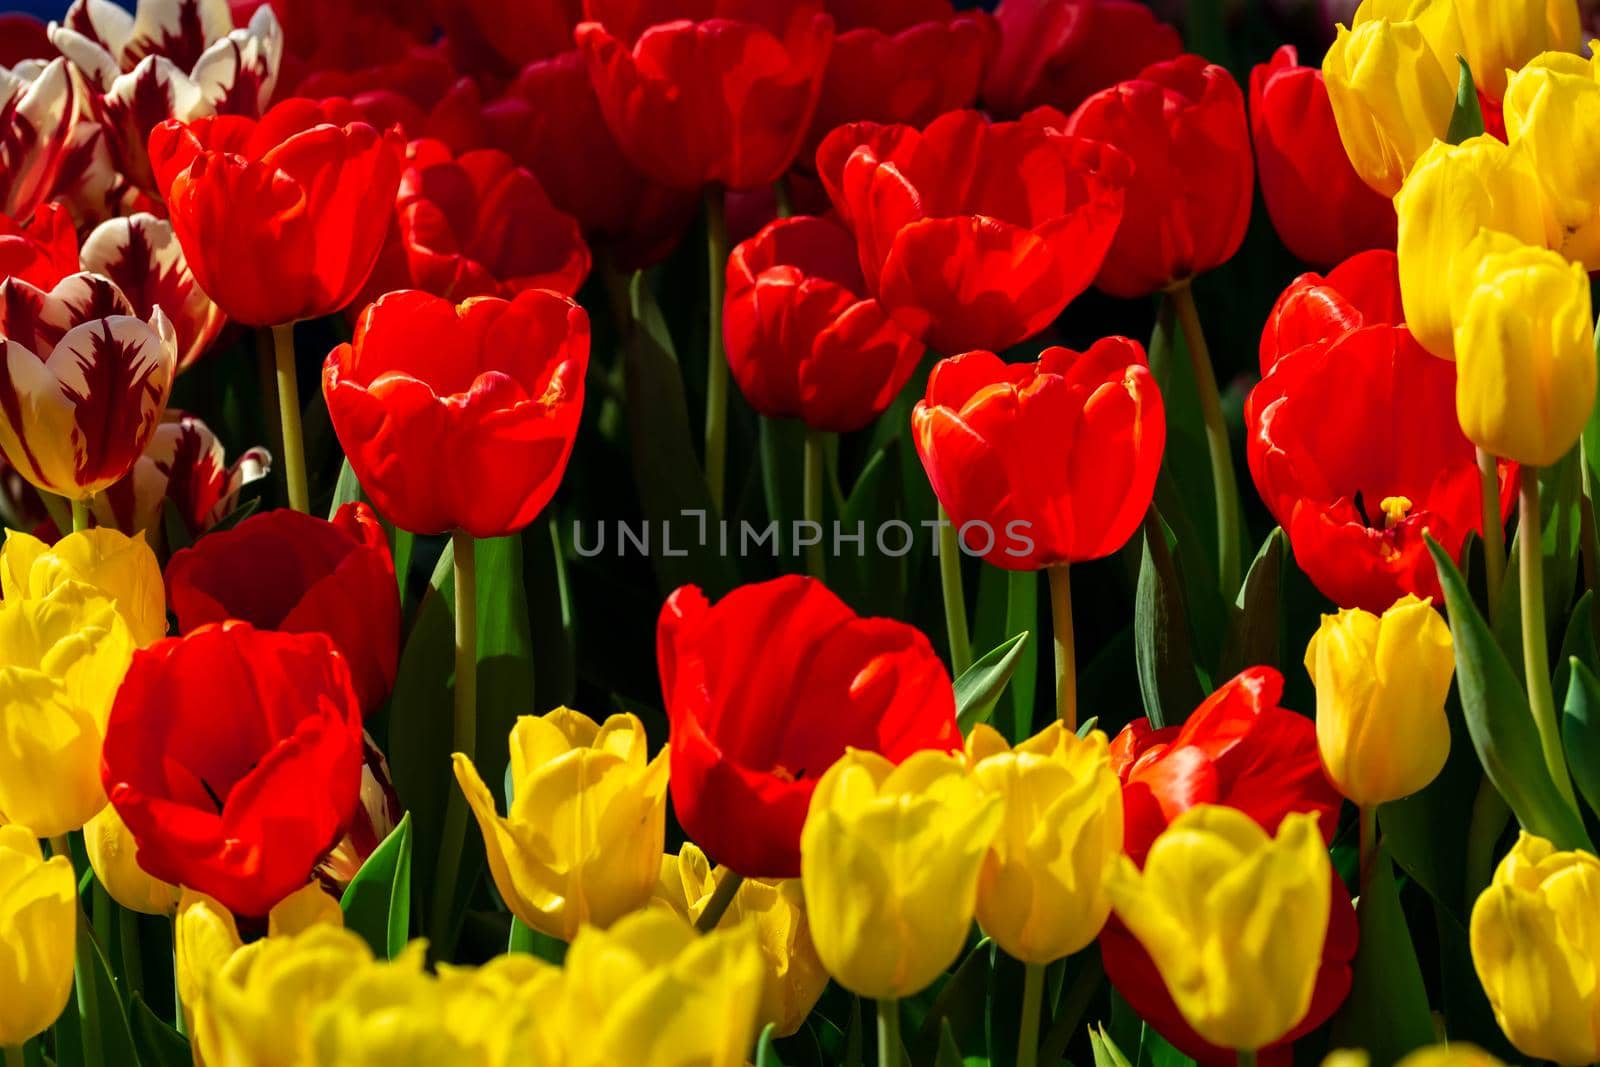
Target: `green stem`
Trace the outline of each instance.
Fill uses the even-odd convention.
[[[898,999],[887,998],[877,1000],[877,1025],[879,1060],[880,1067],[901,1067],[900,1014]]]
[[[745,880],[744,876],[730,869],[717,885],[712,895],[695,924],[697,932],[704,934],[714,930],[721,921]]]
[[[178,922],[177,915],[175,912],[171,918],[173,974],[174,1026],[180,1035],[188,1036],[188,1022],[182,997],[178,956]]]
[[[95,979],[93,930],[83,908],[81,897],[75,894],[77,906],[77,923],[75,935],[75,985],[83,1048],[83,1067],[102,1067],[104,1060],[98,1003],[98,992]],[[49,839],[52,855],[72,857],[67,836],[63,834]]]
[[[1076,673],[1074,631],[1069,564],[1063,563],[1048,568],[1052,613],[1055,661],[1055,691],[1058,716],[1068,730],[1076,731],[1077,727]]]
[[[90,526],[90,519],[88,501],[84,499],[74,498],[70,500],[72,529],[74,533],[88,530]]]
[[[1498,612],[1499,596],[1506,564],[1504,530],[1500,506],[1500,486],[1497,458],[1480,447],[1476,452],[1479,471],[1487,602],[1491,626]]]
[[[1538,470],[1529,465],[1521,469],[1519,512],[1521,549],[1518,553],[1521,620],[1524,666],[1530,705],[1547,767],[1558,790],[1575,812],[1577,807],[1565,759],[1550,681],[1543,585]]]
[[[1358,808],[1359,822],[1359,861],[1358,874],[1361,895],[1364,895],[1373,873],[1377,847],[1378,835],[1377,813],[1378,809],[1376,805],[1363,805]]]
[[[804,481],[803,518],[809,523],[814,523],[819,531],[823,528],[826,433],[809,427],[805,434],[803,475]],[[824,545],[819,541],[806,547],[807,572],[818,581],[825,580],[826,567]]]
[[[728,257],[724,196],[722,188],[714,185],[707,189],[705,197],[707,238],[709,301],[707,378],[705,424],[705,472],[712,505],[719,514],[723,512],[726,462],[729,369],[722,341],[722,321],[726,264]]]
[[[273,326],[272,331],[274,345],[279,411],[282,426],[283,442],[282,448],[289,504],[292,509],[304,513],[309,512],[309,495],[294,347],[294,323]]]
[[[1253,1050],[1241,1050],[1236,1051],[1236,1060],[1238,1067],[1256,1067],[1257,1059],[1257,1053]]]
[[[56,494],[43,489],[38,489],[38,496],[51,520],[62,535],[69,531],[72,521],[72,516],[69,508],[64,498]]]
[[[6,1067],[25,1067],[26,1061],[25,1053],[22,1046],[13,1046],[7,1045],[0,1049],[0,1053],[3,1053],[3,1062]]]
[[[473,538],[462,530],[452,532],[455,591],[455,672],[452,750],[476,759],[477,610],[475,544]],[[435,884],[433,924],[435,946],[441,954],[448,954],[456,892],[464,849],[468,815],[465,798],[459,789],[451,789],[447,802],[445,823]]]
[[[961,570],[961,552],[957,530],[941,505],[939,512],[939,529],[938,556],[946,626],[950,649],[952,673],[957,678],[971,665],[972,656]]]
[[[1036,1067],[1038,1060],[1040,1020],[1046,968],[1041,964],[1027,963],[1024,970],[1024,983],[1016,1067]]]
[[[1213,473],[1219,558],[1218,573],[1222,593],[1230,602],[1238,591],[1240,569],[1240,505],[1227,428],[1222,412],[1218,386],[1190,284],[1186,281],[1170,290],[1177,312],[1198,393]]]
[[[1597,533],[1595,518],[1596,489],[1594,475],[1581,442],[1577,449],[1579,458],[1582,498],[1580,513],[1580,533],[1585,587],[1600,596],[1600,537]]]
[[[784,178],[781,176],[772,184],[775,197],[775,205],[777,218],[786,219],[794,216],[792,200]]]
[[[1510,813],[1505,801],[1487,775],[1483,775],[1472,806],[1465,857],[1465,872],[1464,901],[1475,901],[1480,892],[1489,885],[1492,878],[1495,847],[1506,825]]]
[[[124,909],[117,912],[116,919],[121,954],[122,971],[129,993],[144,993],[144,978],[139,926],[139,915],[132,911]]]

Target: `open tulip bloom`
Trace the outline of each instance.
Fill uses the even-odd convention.
[[[50,22],[27,0],[0,25],[0,1067],[1066,1067],[1496,1067],[1600,1061],[1600,392],[1591,273],[1600,263],[1600,71],[1590,0],[1191,0],[63,0]]]

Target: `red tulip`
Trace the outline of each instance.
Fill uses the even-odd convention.
[[[51,196],[62,173],[77,127],[85,89],[79,76],[59,57],[36,74],[13,72],[0,66],[0,213],[23,220]]]
[[[1395,254],[1376,250],[1354,258],[1325,279],[1307,274],[1292,284],[1271,316],[1261,344],[1264,376],[1245,404],[1249,467],[1261,497],[1286,532],[1301,570],[1336,604],[1380,613],[1405,593],[1438,599],[1442,594],[1424,533],[1459,562],[1468,532],[1482,532],[1481,482],[1474,448],[1460,430],[1455,409],[1456,365],[1430,356],[1400,324]],[[1508,516],[1515,493],[1515,466],[1501,466],[1501,516]],[[1327,398],[1358,390],[1363,401],[1329,418]]]
[[[833,23],[816,0],[585,0],[586,21],[575,32],[607,123],[623,151],[651,179],[679,189],[696,190],[711,183],[741,190],[774,182],[792,164],[811,125],[833,37]]]
[[[1121,224],[1095,284],[1106,292],[1119,297],[1143,296],[1217,267],[1237,252],[1247,228],[1254,189],[1252,150],[1242,94],[1229,72],[1193,54],[1151,65],[1136,78],[1099,92],[1082,103],[1067,122],[1067,132],[1108,142],[1131,156],[1134,171]]]
[[[534,4],[515,0],[438,0],[432,5],[444,27],[452,55],[463,70],[481,77],[512,78],[527,63],[545,59],[572,48],[573,30],[582,19],[582,0],[543,0]]]
[[[341,507],[332,521],[286,509],[277,509],[245,519],[236,528],[215,533],[174,554],[167,569],[168,600],[182,634],[211,623],[237,619],[267,631],[326,634],[346,659],[363,708],[373,712],[393,688],[400,635],[400,606],[394,566],[384,529],[368,506],[354,501]]]
[[[33,59],[51,54],[52,48],[47,30],[47,23],[35,16],[22,12],[0,12],[0,67],[11,68],[26,60]]]
[[[1290,812],[1315,812],[1326,840],[1332,840],[1342,799],[1323,773],[1312,720],[1280,707],[1283,679],[1274,669],[1256,666],[1220,686],[1181,726],[1154,730],[1142,718],[1125,728],[1111,744],[1112,765],[1122,779],[1127,853],[1141,866],[1152,843],[1175,817],[1197,804],[1223,804],[1248,814],[1271,833]],[[1147,953],[1120,922],[1114,918],[1100,935],[1101,949],[1109,979],[1138,1014],[1177,1048],[1206,1066],[1232,1064],[1235,1053],[1208,1045],[1184,1021]],[[1290,1042],[1322,1025],[1343,1001],[1352,984],[1351,966],[1358,939],[1355,915],[1346,890],[1335,873],[1331,884],[1332,904],[1322,966],[1307,1016],[1283,1042],[1260,1052],[1261,1063],[1284,1067],[1290,1062]]]
[[[671,797],[683,830],[715,860],[748,877],[793,878],[800,872],[799,837],[816,781],[850,747],[878,752],[897,763],[919,749],[956,750],[961,744],[949,675],[922,633],[898,620],[859,617],[822,585],[811,578],[790,576],[739,588],[712,606],[697,587],[685,585],[667,599],[658,624],[657,648],[662,687],[671,726]]]
[[[1134,0],[1003,0],[995,10],[1001,37],[1000,51],[988,69],[982,97],[988,109],[1001,117],[1015,117],[1040,106],[1051,106],[1069,112],[1094,93],[1135,77],[1150,64],[1177,57],[1182,51],[1182,40],[1175,28],[1159,21],[1149,7]]]
[[[335,431],[362,486],[381,514],[404,529],[429,535],[460,529],[479,539],[507,535],[527,526],[551,499],[565,469],[580,419],[589,347],[589,324],[583,308],[559,294],[534,288],[509,301],[481,297],[460,305],[416,290],[388,294],[366,308],[357,323],[353,341],[335,348],[324,365],[323,390]]]
[[[943,354],[983,348],[999,351],[1041,332],[1094,278],[1123,214],[1123,189],[1130,177],[1126,158],[1110,146],[1060,133],[1061,116],[1046,109],[1019,122],[990,124],[977,111],[951,111],[920,132],[912,127],[859,123],[837,129],[825,139],[817,154],[819,173],[835,206],[855,232],[867,286],[902,327]]]
[[[318,74],[329,72],[361,72],[375,79],[371,84],[386,84],[385,67],[402,62],[417,50],[441,51],[429,42],[435,37],[430,5],[379,0],[272,0],[271,5],[282,27],[284,50],[280,79],[279,97],[327,94],[302,92],[301,86]],[[263,5],[254,0],[233,0],[235,25],[245,25]]]
[[[396,203],[396,215],[375,268],[358,303],[363,305],[390,291],[416,288],[457,302],[476,296],[512,297],[528,288],[550,289],[573,296],[589,272],[590,255],[575,219],[554,208],[537,179],[497,149],[470,151],[456,159],[440,141],[411,141]]]
[[[308,883],[321,857],[340,840],[356,812],[363,760],[361,710],[344,660],[324,635],[263,632],[239,621],[206,627],[137,651],[112,708],[106,730],[101,774],[108,796],[135,838],[140,866],[155,877],[206,893],[242,916],[263,916],[280,900]]]
[[[484,145],[482,92],[473,80],[458,75],[440,46],[416,46],[394,61],[354,71],[329,70],[313,73],[301,83],[295,94],[327,102],[336,98],[349,103],[349,114],[327,119],[339,124],[362,120],[381,130],[397,126],[408,139],[428,138],[444,142],[453,152],[462,153]]]
[[[832,129],[850,122],[867,121],[924,126],[945,112],[974,106],[985,66],[999,43],[993,18],[982,11],[955,12],[949,0],[900,0],[895,4],[872,0],[824,0],[837,32],[807,144],[799,162],[809,169],[815,147]]]
[[[926,396],[913,411],[912,422],[918,453],[939,499],[958,528],[977,527],[964,533],[967,548],[997,566],[1016,571],[1104,557],[1120,548],[1135,532],[1151,501],[1166,439],[1163,403],[1140,344],[1123,337],[1103,338],[1082,355],[1057,346],[1045,350],[1037,364],[1006,364],[991,352],[977,351],[940,362],[930,377]]]
[[[350,304],[370,275],[392,215],[393,198],[399,182],[398,138],[383,136],[365,122],[336,126],[324,123],[317,103],[295,98],[274,107],[259,122],[233,117],[162,123],[150,137],[150,154],[157,181],[165,193],[173,228],[201,288],[235,321],[255,327],[280,325],[329,314]]]
[[[1254,67],[1250,82],[1250,116],[1263,193],[1269,215],[1284,245],[1298,258],[1319,267],[1329,267],[1367,249],[1395,248],[1398,220],[1391,200],[1375,192],[1357,175],[1343,147],[1320,69],[1298,65],[1296,47],[1284,44],[1269,62]]]
[[[198,538],[235,510],[243,487],[266,477],[271,467],[271,457],[262,446],[248,449],[229,466],[222,444],[200,418],[169,409],[130,474],[95,496],[90,503],[96,522],[130,534],[141,530],[154,535],[164,531],[166,504],[170,501],[190,538]]]
[[[527,65],[502,98],[484,107],[483,122],[488,143],[509,153],[517,162],[535,175],[559,209],[577,217],[592,245],[606,247],[624,270],[651,265],[667,255],[692,219],[699,203],[691,193],[658,184],[627,160],[609,130],[580,52],[572,51]]]
[[[831,219],[801,216],[774,222],[735,248],[728,262],[724,333],[730,369],[747,401],[761,414],[777,418],[798,417],[813,429],[846,432],[862,428],[887,409],[916,368],[924,347],[904,333],[866,293],[852,236]]]
[[[64,278],[79,271],[79,247],[77,234],[68,211],[57,204],[45,204],[35,211],[30,219],[20,224],[4,214],[0,214],[0,278],[17,278],[39,289],[49,290]]]

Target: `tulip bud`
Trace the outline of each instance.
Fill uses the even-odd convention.
[[[1436,139],[1445,137],[1453,111],[1456,66],[1451,42],[1459,40],[1459,29],[1448,3],[1419,0],[1393,19],[1377,15],[1378,8],[1397,6],[1364,0],[1348,29],[1341,24],[1323,62],[1323,71],[1340,136],[1353,167],[1366,183],[1383,195],[1394,196],[1414,164]]]
[[[565,1037],[568,1067],[744,1067],[755,1040],[764,969],[756,931],[750,922],[699,937],[685,920],[657,907],[624,917],[611,928],[586,927],[573,942],[565,960],[565,989],[557,1010]]]
[[[1554,223],[1543,206],[1541,188],[1531,158],[1520,145],[1510,147],[1485,134],[1457,145],[1436,144],[1424,154],[1394,200],[1399,219],[1397,251],[1406,324],[1417,341],[1438,357],[1455,359],[1451,316],[1453,300],[1463,284],[1459,271],[1469,271],[1476,261],[1461,254],[1482,229],[1501,231],[1529,245],[1545,245]]]
[[[98,879],[112,898],[123,907],[142,914],[172,916],[179,906],[181,891],[178,887],[151,876],[138,863],[138,849],[130,831],[114,807],[108,804],[83,826],[84,842],[90,863]]]
[[[0,551],[0,592],[7,598],[40,598],[67,580],[82,582],[114,601],[137,646],[146,647],[167,634],[165,589],[160,564],[140,533],[130,537],[114,529],[96,528],[73,533],[50,545],[21,531],[7,530]]]
[[[719,928],[735,927],[748,917],[755,929],[766,973],[759,1025],[775,1024],[780,1037],[796,1033],[825,989],[828,979],[812,941],[799,879],[767,880],[748,878],[741,883],[719,924]],[[697,922],[720,882],[731,873],[725,866],[714,871],[704,853],[692,843],[685,843],[677,856],[663,855],[659,880],[654,899],[690,921]]]
[[[1151,847],[1142,874],[1131,859],[1122,858],[1106,884],[1117,914],[1147,951],[1186,1021],[1206,1041],[1223,1048],[1250,1052],[1272,1044],[1289,1032],[1307,1013],[1316,981],[1329,919],[1331,867],[1314,813],[1299,812],[1285,816],[1274,839],[1246,814],[1228,806],[1198,805],[1179,816]]]
[[[1454,310],[1458,372],[1455,408],[1463,432],[1476,445],[1494,455],[1530,466],[1554,464],[1579,440],[1596,399],[1595,343],[1589,281],[1582,267],[1547,249],[1523,246],[1501,234],[1486,232],[1463,252],[1462,259],[1475,268],[1459,275]]]
[[[7,991],[0,999],[0,1047],[20,1046],[52,1025],[64,1010],[73,986],[74,948],[77,924],[76,881],[70,859],[57,855],[45,861],[33,831],[14,824],[0,826],[0,946],[0,989]]]
[[[1511,77],[1503,105],[1507,133],[1526,150],[1543,186],[1547,205],[1561,234],[1560,251],[1592,270],[1600,269],[1600,161],[1594,153],[1572,151],[1573,144],[1591,144],[1600,134],[1600,64],[1567,53],[1553,52],[1537,57]]]
[[[1103,883],[1123,851],[1124,832],[1121,782],[1110,766],[1106,736],[1098,730],[1081,739],[1057,721],[1013,750],[991,726],[978,725],[967,741],[975,779],[986,793],[1002,798],[1004,817],[979,879],[976,914],[985,932],[1010,956],[1028,963],[1044,964],[1081,950],[1098,935],[1112,908]]]
[[[531,928],[569,942],[585,922],[604,927],[646,904],[657,881],[664,842],[668,763],[665,749],[650,760],[643,724],[632,714],[613,715],[600,726],[584,715],[563,707],[541,717],[521,716],[510,733],[510,761],[513,792],[506,817],[498,816],[493,796],[467,755],[454,754],[455,775],[482,829],[494,882],[515,915]]]
[[[133,655],[133,641],[113,602],[82,583],[66,582],[39,599],[0,599],[0,707],[5,708],[5,727],[0,733],[0,821],[23,823],[40,836],[51,837],[79,829],[107,803],[100,768],[104,727],[114,698]]]
[[[1600,989],[1594,978],[1595,959],[1600,958],[1600,859],[1586,852],[1557,852],[1552,842],[1523,832],[1510,853],[1500,862],[1490,886],[1476,899],[1470,921],[1470,944],[1475,968],[1502,1031],[1518,1050],[1531,1058],[1566,1065],[1588,1064],[1600,1058]]]
[[[1003,817],[1001,798],[983,793],[958,756],[930,750],[916,752],[897,767],[880,755],[851,748],[822,776],[815,789],[801,839],[802,881],[814,940],[825,967],[842,986],[863,997],[894,1000],[921,991],[954,961],[964,944],[974,915],[980,870]]]
[[[1576,52],[1582,42],[1577,0],[1453,0],[1462,29],[1464,58],[1469,62],[1477,88],[1497,101],[1506,95],[1508,72],[1520,69],[1530,60],[1546,51]]]
[[[1380,616],[1355,608],[1324,616],[1305,653],[1305,666],[1316,688],[1317,738],[1324,768],[1340,792],[1359,806],[1376,806],[1422,790],[1442,770],[1450,749],[1450,731],[1444,707],[1454,670],[1452,633],[1429,600],[1407,594]]]

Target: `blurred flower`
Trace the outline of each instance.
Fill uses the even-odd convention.
[[[1546,203],[1561,237],[1552,245],[1590,270],[1600,269],[1600,167],[1589,153],[1571,152],[1572,143],[1583,143],[1600,134],[1600,69],[1594,61],[1562,53],[1540,55],[1512,76],[1505,101],[1505,117],[1508,133],[1528,156],[1544,190]]]
[[[920,131],[910,126],[857,123],[836,129],[825,138],[817,153],[818,172],[836,208],[855,234],[867,288],[904,329],[942,354],[984,348],[999,351],[1041,332],[1094,279],[1123,215],[1123,198],[1132,168],[1124,155],[1109,146],[1060,132],[1063,117],[1043,108],[1018,122],[991,124],[977,111],[955,111],[940,117]]]
[[[85,239],[82,250],[82,269],[107,276],[121,289],[140,318],[149,318],[158,306],[173,325],[178,345],[178,373],[193,365],[212,346],[226,321],[224,314],[197,283],[169,222],[144,212],[103,222]]]
[[[51,47],[46,23],[40,18],[28,12],[20,11],[0,12],[0,67],[9,67],[47,55]]]
[[[1487,231],[1460,254],[1469,266],[1456,273],[1452,305],[1457,366],[1456,412],[1465,435],[1488,453],[1537,467],[1554,464],[1577,443],[1596,401],[1595,341],[1589,279],[1582,266],[1546,249],[1525,246],[1507,235]]]
[[[1321,70],[1299,65],[1296,47],[1284,44],[1268,63],[1255,66],[1250,79],[1250,118],[1263,195],[1273,225],[1286,246],[1296,257],[1319,268],[1331,267],[1368,248],[1393,248],[1397,238],[1397,218],[1392,202],[1369,187],[1353,169],[1340,138]]]
[[[246,623],[232,622],[202,628],[138,652],[116,698],[106,730],[102,774],[106,792],[133,834],[144,869],[153,876],[209,894],[240,915],[260,916],[310,880],[313,868],[351,822],[358,800],[362,755],[361,710],[344,661],[324,635],[258,632]]]
[[[156,182],[165,195],[174,230],[196,280],[229,317],[247,326],[277,326],[328,314],[349,305],[369,277],[389,225],[400,172],[398,135],[383,135],[364,122],[332,127],[315,102],[293,98],[274,107],[257,122],[232,116],[160,124],[150,136],[149,149]]]
[[[1305,1017],[1313,996],[1329,914],[1327,886],[1331,865],[1314,814],[1288,814],[1273,838],[1246,814],[1228,806],[1201,805],[1181,814],[1153,845],[1142,869],[1123,856],[1105,885],[1119,916],[1151,955],[1189,1024],[1210,1043],[1222,1047],[1252,1052],[1278,1042]]]
[[[547,0],[533,5],[513,0],[463,0],[459,2],[435,3],[430,6],[444,28],[451,53],[464,68],[477,76],[513,77],[524,64],[545,59],[571,48],[574,28],[583,19],[583,0]]]
[[[96,878],[115,902],[130,911],[150,915],[173,916],[178,908],[181,892],[178,887],[149,875],[139,863],[137,843],[113,805],[108,804],[83,827],[85,849]]]
[[[83,501],[123,478],[147,446],[164,411],[176,369],[177,343],[171,324],[159,307],[143,320],[116,286],[98,274],[70,274],[47,291],[15,278],[0,283],[0,350],[6,367],[0,379],[0,450],[21,474],[40,489]]]
[[[0,212],[14,219],[26,219],[52,195],[76,133],[86,87],[64,59],[58,58],[42,66],[28,62],[11,69],[0,67]]]
[[[797,1033],[829,982],[811,938],[799,879],[775,881],[743,879],[718,926],[724,929],[747,922],[754,927],[766,970],[759,1025],[774,1024],[779,1038]],[[718,886],[733,873],[726,867],[714,869],[699,847],[686,841],[678,855],[663,855],[654,901],[667,906],[690,922],[697,922]]]
[[[1499,863],[1490,886],[1474,902],[1470,922],[1470,945],[1475,968],[1501,1029],[1517,1050],[1534,1059],[1566,1065],[1590,1064],[1600,1055],[1600,989],[1594,981],[1594,962],[1600,952],[1600,860],[1588,852],[1558,852],[1550,841],[1522,832],[1512,850]]]
[[[398,587],[386,533],[369,506],[355,501],[342,506],[331,521],[284,508],[246,518],[237,527],[207,537],[173,555],[166,570],[173,611],[182,634],[204,625],[237,618],[263,630],[326,634],[348,662],[364,710],[374,713],[391,691],[397,666],[401,626]]]
[[[0,278],[16,278],[42,290],[49,290],[64,278],[79,271],[78,237],[69,213],[59,203],[40,205],[31,216],[21,223],[0,213]]]
[[[1228,71],[1195,54],[1150,65],[1138,77],[1091,96],[1075,110],[1065,127],[1068,133],[1105,142],[1126,153],[1134,165],[1121,223],[1094,283],[1101,289],[1118,297],[1143,296],[1212,269],[1235,255],[1247,229],[1254,190],[1254,166],[1242,92]]]
[[[192,415],[170,410],[156,428],[150,442],[128,476],[103,491],[90,502],[96,522],[130,533],[144,531],[154,539],[163,531],[166,505],[170,501],[191,539],[199,537],[235,510],[241,490],[271,473],[271,457],[263,447],[248,449],[230,467],[221,443],[203,421]]]
[[[612,715],[602,725],[564,706],[542,717],[520,716],[510,735],[510,793],[507,817],[498,816],[494,797],[467,754],[453,754],[455,776],[482,830],[494,883],[512,911],[525,924],[549,936],[570,942],[585,923],[605,927],[647,903],[658,878],[665,831],[668,756],[664,750],[650,759],[644,727],[634,714]]]
[[[22,823],[40,837],[55,837],[80,828],[107,803],[99,772],[102,740],[112,703],[133,655],[134,642],[113,601],[86,584],[70,581],[61,583],[42,596],[29,599],[6,596],[0,603],[0,707],[6,710],[0,722],[0,822]]]
[[[0,548],[0,591],[6,599],[39,599],[68,583],[79,582],[92,588],[96,594],[111,599],[137,647],[147,646],[167,634],[166,600],[160,564],[141,535],[129,536],[104,528],[73,532],[50,545],[29,534],[9,529]]]
[[[1450,749],[1450,728],[1444,709],[1455,667],[1451,631],[1430,601],[1407,594],[1379,616],[1356,608],[1324,616],[1305,653],[1305,664],[1317,691],[1317,738],[1324,768],[1339,791],[1359,806],[1372,807],[1410,795],[1428,786],[1443,768]]]
[[[1545,246],[1554,225],[1545,205],[1532,158],[1520,143],[1510,147],[1485,134],[1456,146],[1438,143],[1424,153],[1394,201],[1399,217],[1397,250],[1406,324],[1419,342],[1434,355],[1453,360],[1452,309],[1467,283],[1460,273],[1471,270],[1475,261],[1461,252],[1484,229],[1500,231],[1533,246]]]
[[[0,958],[0,982],[8,992],[0,1002],[0,1046],[19,1048],[50,1027],[63,1012],[73,989],[74,944],[78,925],[76,882],[70,857],[56,855],[45,861],[32,829],[16,824],[0,826],[0,944],[7,946]]]
[[[814,429],[845,432],[861,429],[884,412],[915,371],[924,349],[888,317],[877,301],[867,296],[852,234],[832,219],[801,216],[775,221],[735,248],[727,264],[727,288],[723,312],[725,345],[732,374],[747,401],[761,414],[775,418],[797,417]]]
[[[959,530],[974,523],[978,531],[964,535],[968,548],[999,568],[1026,570],[1103,557],[1118,550],[1138,528],[1150,504],[1165,444],[1164,407],[1141,345],[1125,337],[1102,338],[1082,355],[1057,346],[1045,350],[1036,364],[1008,364],[989,351],[970,352],[938,363],[911,418],[917,450],[934,490]]]
[[[353,340],[331,352],[324,367],[323,391],[336,433],[361,484],[380,514],[405,530],[430,535],[460,528],[478,538],[504,536],[528,526],[550,500],[566,467],[580,419],[589,349],[589,321],[583,309],[567,297],[535,288],[509,301],[485,297],[460,304],[414,290],[388,294],[364,310],[356,325]]]
[[[985,792],[1002,798],[1004,817],[979,879],[976,915],[985,932],[1007,955],[1028,963],[1047,964],[1081,950],[1097,937],[1112,909],[1103,884],[1123,852],[1124,833],[1121,783],[1108,761],[1106,736],[1098,730],[1081,739],[1057,720],[1033,737],[1011,748],[994,728],[979,723],[968,738],[967,752],[974,777]]]
[[[801,840],[803,886],[813,938],[825,967],[840,985],[862,997],[897,1000],[925,989],[956,959],[967,940],[975,910],[980,872],[1004,817],[1002,798],[983,791],[960,756],[931,750],[914,753],[898,766],[878,754],[849,748],[817,783]]]
[[[741,190],[771,183],[794,161],[815,112],[833,39],[833,24],[817,0],[768,0],[762,5],[716,0],[697,6],[698,19],[681,17],[681,10],[655,0],[588,0],[576,36],[607,123],[625,154],[650,178],[677,189],[696,190],[710,183]]]
[[[1505,1067],[1502,1061],[1467,1042],[1452,1041],[1447,1044],[1436,1045],[1416,1050],[1398,1060],[1395,1067]],[[1340,1049],[1329,1053],[1320,1067],[1370,1067],[1370,1058],[1365,1050]]]
[[[745,1067],[755,1043],[765,970],[757,932],[751,921],[699,937],[684,919],[658,907],[628,915],[609,929],[585,927],[566,954],[564,990],[556,1008],[565,1039],[568,1067]]]
[[[1050,106],[1069,112],[1094,93],[1138,76],[1149,65],[1178,57],[1184,49],[1177,29],[1159,20],[1149,7],[1134,0],[1002,0],[994,11],[1001,31],[1001,48],[988,68],[983,89],[984,106],[1002,118],[1015,118],[1038,106]]]
[[[801,831],[819,779],[850,747],[871,750],[895,764],[924,749],[955,750],[961,745],[949,675],[921,631],[891,619],[859,617],[817,580],[790,576],[737,588],[712,606],[697,586],[682,586],[667,599],[657,626],[657,658],[671,731],[671,790],[674,810],[685,831],[712,859],[748,877],[793,878],[801,872]]]

